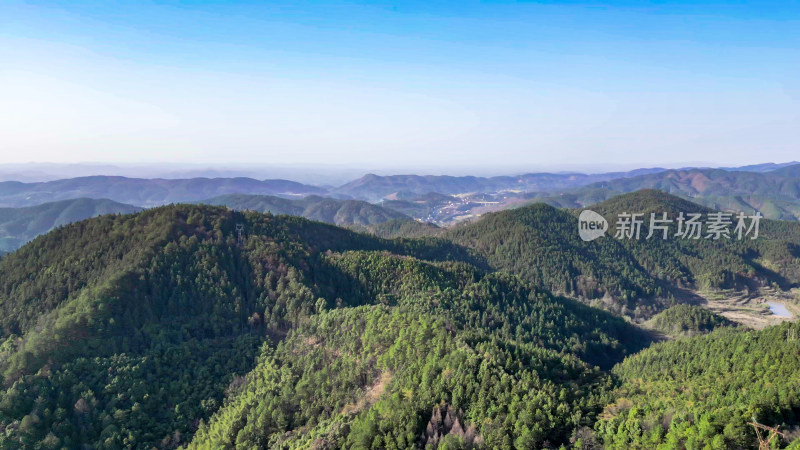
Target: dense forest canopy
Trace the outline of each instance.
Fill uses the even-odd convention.
[[[681,339],[651,346],[651,334],[619,315],[646,318],[677,302],[669,291],[678,286],[728,286],[723,271],[733,271],[730,287],[772,282],[791,286],[797,278],[797,225],[765,221],[763,241],[689,246],[677,243],[646,244],[605,239],[584,243],[577,236],[577,213],[539,204],[487,216],[477,222],[446,230],[386,221],[386,236],[405,231],[420,237],[388,239],[302,218],[199,205],[172,205],[125,215],[107,215],[62,226],[0,259],[0,448],[498,448],[694,448],[752,448],[757,441],[748,420],[788,430],[780,446],[793,439],[800,409],[796,323],[751,332],[697,306],[677,305],[658,314],[646,325]],[[597,206],[606,215],[622,209],[689,208],[679,199],[645,191]],[[617,314],[586,305],[594,300]]]
[[[515,352],[530,352],[525,360],[536,357],[595,373],[594,365],[607,367],[644,346],[643,334],[622,320],[567,299],[559,299],[516,278],[488,273],[473,265],[469,254],[442,240],[385,240],[296,217],[241,213],[213,207],[180,205],[160,208],[133,215],[110,215],[66,226],[40,238],[0,261],[3,341],[2,368],[7,389],[0,400],[0,415],[8,445],[26,446],[46,442],[57,445],[109,448],[144,445],[171,446],[188,441],[201,420],[209,420],[236,378],[246,375],[275,345],[315,315],[334,309],[373,304],[402,310],[405,315],[435,319],[435,329],[466,346],[501,346],[516,361]],[[566,424],[543,433],[538,439],[567,440],[567,423],[577,424],[569,413],[558,417]],[[414,413],[419,427],[438,400],[427,399]],[[236,225],[242,224],[247,237],[239,244]],[[583,402],[578,394],[571,402]]]
[[[673,336],[690,336],[707,333],[717,328],[724,326],[734,326],[735,323],[700,306],[684,304],[679,304],[663,311],[656,315],[649,321],[649,325],[654,329]]]
[[[753,448],[756,441],[750,422],[781,426],[788,433],[783,442],[800,438],[797,427],[800,416],[800,328],[797,323],[789,323],[757,331],[744,332],[725,327],[704,336],[658,344],[624,361],[612,370],[622,383],[615,393],[616,401],[607,407],[595,426],[601,441],[611,448]]]
[[[131,213],[142,210],[141,208],[105,199],[78,198],[56,202],[44,203],[39,205],[19,208],[0,208],[0,253],[9,252],[15,250],[38,235],[45,233],[56,227],[105,214],[126,213]]]
[[[517,274],[552,291],[582,298],[597,306],[638,319],[648,318],[661,309],[674,305],[675,289],[754,289],[759,286],[778,286],[785,290],[800,285],[800,223],[761,219],[759,239],[686,240],[674,237],[677,225],[670,225],[671,239],[645,239],[649,231],[648,220],[642,225],[640,239],[614,239],[617,214],[625,212],[640,213],[649,218],[651,213],[667,213],[674,218],[681,212],[711,212],[707,208],[656,190],[646,190],[620,196],[590,207],[608,219],[610,229],[606,236],[586,243],[578,235],[578,210],[563,210],[541,203],[485,215],[475,222],[453,227],[437,235],[474,250],[486,259],[492,268]]]

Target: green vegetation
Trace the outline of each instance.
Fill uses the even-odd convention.
[[[356,328],[333,348],[346,348],[345,341],[352,339],[352,352],[400,358],[387,367],[397,376],[397,389],[421,385],[419,369],[435,359],[440,365],[424,396],[403,408],[393,423],[409,429],[387,428],[380,439],[400,440],[397,433],[422,432],[432,410],[443,401],[465,411],[462,422],[476,417],[475,430],[483,439],[532,439],[531,442],[565,442],[573,426],[590,424],[609,382],[594,364],[605,368],[647,344],[642,334],[622,320],[567,299],[551,297],[512,276],[485,273],[469,263],[474,257],[445,240],[384,240],[296,217],[241,213],[209,206],[173,205],[126,216],[109,215],[61,227],[0,260],[1,364],[6,391],[0,394],[0,442],[4,448],[91,446],[94,448],[151,447],[169,448],[188,442],[200,422],[214,423],[213,415],[228,392],[230,404],[244,376],[257,365],[265,365],[274,349],[289,349],[295,336],[318,333],[309,328],[328,310],[374,304],[374,313],[410,325],[397,327]],[[326,383],[309,386],[308,396],[280,398],[281,403],[295,401],[303,408],[286,407],[299,417],[277,421],[279,429],[303,431],[309,417],[321,418],[317,409],[303,410],[307,404],[315,403],[330,413],[330,419],[370,429],[377,416],[340,416],[341,400],[355,401],[359,390],[373,380],[375,365],[365,355],[349,373],[343,365],[339,388]],[[487,361],[492,367],[481,387],[508,398],[507,376],[522,376],[531,392],[542,389],[529,415],[522,406],[508,411],[523,415],[514,421],[532,429],[530,437],[485,403],[491,412],[475,413],[473,404],[480,399],[457,388]],[[304,367],[305,360],[292,361],[292,355],[275,350],[280,357],[280,374],[293,366]],[[329,316],[343,320],[360,320],[372,313],[358,309]],[[433,334],[429,348],[407,340],[408,333]],[[554,422],[550,427],[534,427],[533,414],[544,414]],[[437,357],[452,353],[456,361],[473,354],[469,367],[460,368],[451,360]],[[235,224],[244,224],[246,240],[237,245]],[[374,404],[393,410],[388,396]],[[497,422],[497,431],[485,427],[485,417]],[[370,333],[387,333],[372,345]],[[324,375],[299,372],[324,382]],[[459,378],[451,378],[447,369],[458,370]],[[590,393],[587,386],[597,384],[597,393]],[[410,324],[419,322],[424,329],[415,330]],[[391,350],[392,341],[405,350]],[[272,439],[267,433],[253,439]]]
[[[586,243],[578,237],[577,218],[568,212],[542,204],[535,204],[525,207],[487,215],[477,222],[449,230],[443,235],[452,241],[473,249],[485,257],[493,268],[517,274],[552,291],[590,299],[615,298],[620,302],[608,302],[607,307],[624,314],[646,306],[640,299],[662,296],[666,293],[637,262],[621,243],[611,239],[602,239]]]
[[[654,329],[673,336],[690,336],[707,333],[719,327],[726,326],[732,326],[735,324],[721,316],[701,307],[691,305],[681,304],[669,308],[653,317],[647,324]]]
[[[527,345],[486,338],[468,343],[449,330],[445,320],[385,307],[376,306],[333,311],[316,317],[308,324],[295,331],[273,351],[266,348],[256,369],[245,379],[241,390],[234,395],[208,425],[202,425],[189,448],[302,448],[334,446],[377,449],[422,447],[428,440],[421,437],[436,408],[443,405],[456,411],[445,439],[454,448],[466,448],[468,442],[486,448],[539,448],[546,442],[563,443],[573,427],[591,422],[591,417],[599,409],[608,378],[575,358]]]
[[[620,240],[639,263],[653,276],[679,286],[688,286],[700,289],[749,289],[759,285],[777,284],[785,288],[800,283],[800,273],[796,270],[800,264],[800,223],[761,219],[759,239],[722,239],[718,240],[706,239],[691,240],[678,238],[641,240]],[[712,210],[657,190],[644,190],[634,193],[620,196],[590,207],[610,219],[622,212],[642,212],[647,219],[642,229],[642,236],[646,236],[649,230],[649,218],[651,213],[667,212],[669,217],[675,218],[681,212],[697,212],[707,214]],[[609,219],[610,233],[614,233],[616,229],[615,222]],[[678,225],[672,224],[669,232],[674,235]],[[768,269],[762,264],[766,260],[775,270]]]
[[[105,216],[59,228],[0,260],[0,312],[4,343],[0,365],[8,391],[0,399],[0,420],[6,432],[5,448],[47,441],[70,447],[86,444],[99,448],[152,445],[191,432],[199,419],[212,413],[232,375],[246,373],[252,366],[257,349],[268,334],[278,336],[315,310],[314,286],[305,281],[319,251],[362,245],[367,248],[381,246],[378,240],[333,227],[291,218],[278,219],[257,214],[242,214],[211,207],[175,206],[124,216]],[[249,234],[246,248],[236,247],[235,223],[244,223]],[[132,423],[126,417],[136,412],[141,419]],[[173,361],[183,361],[178,367],[171,367]],[[144,370],[158,366],[163,371]]]
[[[105,214],[132,213],[140,210],[140,208],[104,199],[79,198],[21,208],[0,208],[0,252],[9,252],[15,250],[30,240],[57,227],[89,218]]]
[[[798,280],[797,224],[765,221],[759,241],[718,243],[623,242],[605,237],[588,243],[578,239],[576,213],[540,204],[489,215],[474,223],[446,230],[401,220],[369,225],[377,234],[421,236],[388,239],[302,218],[202,205],[173,205],[127,215],[105,215],[56,228],[0,259],[0,448],[298,448],[532,449],[543,448],[752,448],[756,442],[748,420],[778,426],[794,439],[800,415],[800,325],[793,323],[750,332],[696,306],[675,305],[652,318],[651,327],[686,338],[650,346],[649,334],[624,319],[584,303],[589,302],[642,320],[674,303],[672,290],[695,286],[749,288],[762,284],[791,285]],[[645,212],[699,207],[655,192],[643,192],[597,205],[605,215],[625,208]],[[583,302],[553,295],[553,291],[582,297]],[[237,224],[243,227],[243,241],[237,238]]]
[[[785,289],[800,283],[800,223],[762,220],[759,240],[724,240],[645,239],[648,233],[647,223],[642,227],[640,240],[614,239],[616,214],[623,212],[642,212],[646,218],[652,212],[669,212],[673,218],[680,212],[709,212],[704,207],[658,191],[646,190],[617,197],[591,207],[610,221],[607,236],[586,243],[578,237],[577,211],[560,210],[542,203],[486,215],[475,222],[447,230],[441,236],[456,243],[475,250],[492,268],[517,274],[552,291],[582,298],[597,306],[638,319],[644,319],[664,308],[673,305],[676,291],[684,288],[707,289],[752,289],[764,285],[777,285]]]
[[[789,432],[790,439],[797,438],[796,429],[800,413],[800,324],[789,323],[757,331],[744,332],[725,327],[703,336],[657,344],[627,359],[612,371],[623,383],[616,393],[616,401],[606,407],[595,427],[599,438],[609,448],[631,449],[680,448],[706,448],[710,449],[757,448],[757,440],[752,428],[746,422],[754,421],[771,426],[782,425],[781,429]]]
[[[465,337],[489,333],[494,337],[517,342],[534,342],[541,346],[555,351],[571,353],[592,364],[608,368],[616,361],[647,344],[646,335],[620,319],[609,314],[568,299],[555,297],[544,291],[532,287],[518,278],[500,273],[484,275],[470,265],[455,262],[429,263],[410,258],[374,252],[347,252],[328,257],[344,276],[357,281],[354,285],[355,292],[344,292],[348,298],[364,298],[363,304],[371,299],[383,304],[405,306],[435,317],[446,317],[459,327]]]
[[[415,238],[427,236],[435,236],[440,234],[444,230],[430,223],[425,223],[414,220],[399,219],[385,222],[368,227],[367,230],[371,233],[383,238],[393,238],[400,237]]]

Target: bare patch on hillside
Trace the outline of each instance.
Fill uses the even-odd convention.
[[[367,408],[375,403],[385,391],[386,388],[392,379],[392,372],[386,371],[380,374],[373,383],[373,384],[367,387],[363,395],[356,400],[355,402],[345,405],[340,414],[346,415],[355,414]]]
[[[699,299],[698,304],[728,319],[753,329],[760,329],[787,321],[792,321],[800,319],[800,290],[785,291],[769,288],[762,288],[757,291],[749,293],[734,291],[695,292],[695,299]],[[769,308],[768,302],[782,303],[793,317],[783,317],[772,313]]]

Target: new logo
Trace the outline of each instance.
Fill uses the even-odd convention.
[[[603,236],[608,229],[608,223],[604,217],[597,213],[591,210],[583,210],[579,216],[579,234],[581,239],[588,242]]]

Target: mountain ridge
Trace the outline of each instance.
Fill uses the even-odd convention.
[[[126,214],[140,211],[142,208],[105,199],[79,198],[46,203],[34,206],[18,208],[0,208],[0,250],[8,252],[16,249],[26,242],[41,234],[45,233],[56,227],[70,223],[105,214]]]
[[[223,196],[210,198],[199,202],[205,204],[226,206],[238,210],[251,210],[265,213],[294,215],[343,226],[369,226],[392,220],[412,220],[411,217],[391,209],[358,200],[342,200],[311,195],[300,199],[288,199],[272,196],[260,195],[231,194]]]
[[[142,207],[155,206],[178,202],[197,201],[219,195],[237,193],[298,195],[304,195],[325,193],[324,189],[287,180],[258,180],[244,177],[234,178],[149,179],[114,176],[90,176],[36,183],[0,182],[0,206],[16,207],[45,202],[78,197],[105,198]]]
[[[750,448],[756,441],[745,421],[776,425],[796,423],[798,358],[796,323],[749,332],[695,307],[670,309],[655,320],[670,333],[711,333],[648,347],[653,337],[628,320],[546,289],[583,276],[580,287],[603,305],[627,294],[625,307],[642,305],[642,319],[648,312],[644,295],[685,277],[735,270],[758,259],[778,271],[782,256],[797,261],[798,224],[764,220],[764,241],[740,246],[696,244],[692,255],[679,245],[649,246],[604,238],[586,243],[577,238],[577,212],[540,204],[489,214],[475,222],[414,239],[387,239],[304,218],[181,203],[124,215],[105,215],[59,227],[0,259],[0,423],[2,448],[231,448],[314,447],[379,448],[535,448],[604,444],[612,448],[651,447],[666,442]],[[619,196],[596,207],[605,214],[635,210],[708,210],[667,193],[652,190]],[[774,379],[751,390],[754,363],[769,369],[759,342],[765,344],[777,371]],[[742,393],[703,400],[700,412],[693,397],[712,391]],[[676,380],[688,390],[672,396]],[[580,266],[575,257],[585,258],[591,267]],[[655,269],[667,273],[650,280]]]
[[[434,240],[388,240],[293,216],[273,216],[205,205],[170,205],[127,215],[107,215],[67,225],[37,238],[0,261],[0,366],[5,384],[0,393],[0,446],[176,447],[187,444],[199,428],[198,444],[219,441],[220,435],[206,433],[205,423],[233,430],[223,436],[264,446],[272,439],[319,424],[323,434],[353,441],[414,442],[438,402],[454,402],[487,442],[501,442],[514,428],[499,415],[485,411],[481,398],[506,403],[508,392],[497,380],[513,375],[525,380],[519,391],[529,406],[514,406],[520,425],[537,410],[547,410],[554,421],[539,433],[521,433],[521,438],[537,446],[547,440],[566,442],[570,428],[584,423],[602,407],[607,377],[588,360],[607,366],[644,346],[647,337],[620,318],[550,294],[512,276],[483,272],[446,243]],[[259,397],[263,402],[251,405],[248,389],[262,390],[261,380],[275,380],[275,360],[281,365],[279,383],[293,396]],[[486,370],[481,395],[459,391],[458,384],[481,366]],[[351,408],[363,389],[384,378],[386,395],[376,390],[376,400]],[[375,414],[387,407],[397,412],[397,421],[381,431],[371,428]],[[431,385],[411,397],[404,390],[420,386],[418,372],[431,366]],[[264,426],[242,428],[236,411],[250,411]],[[352,424],[352,434],[326,424]],[[403,395],[417,399],[413,404],[394,404]],[[600,390],[588,399],[583,389],[590,385]],[[237,239],[236,224],[244,225],[244,241]],[[342,384],[324,384],[323,373]],[[263,415],[270,397],[279,401]],[[325,361],[335,372],[320,372]],[[561,403],[548,400],[560,393]],[[487,420],[470,421],[471,414]]]
[[[140,207],[151,207],[171,203],[196,202],[224,195],[271,195],[295,200],[314,195],[344,200],[381,201],[382,205],[420,220],[446,225],[493,211],[511,208],[533,201],[539,201],[562,207],[584,207],[620,194],[650,188],[659,189],[716,209],[751,212],[760,211],[765,217],[786,220],[800,220],[800,164],[774,163],[736,168],[637,169],[632,171],[593,174],[571,173],[530,173],[512,176],[387,175],[368,174],[339,186],[314,186],[286,180],[259,180],[243,177],[231,178],[149,179],[112,176],[93,176],[32,183],[0,182],[0,206],[20,207],[79,197],[104,198]]]
[[[664,170],[659,168],[639,169],[628,172],[615,172],[596,174],[568,173],[530,173],[514,176],[498,176],[490,177],[435,175],[394,175],[382,176],[374,174],[369,174],[333,189],[334,193],[373,201],[377,201],[390,194],[401,191],[422,195],[432,192],[448,195],[475,192],[490,192],[508,190],[540,191],[566,188],[589,183],[596,181],[636,175]]]
[[[583,242],[578,235],[578,210],[561,209],[542,203],[487,214],[474,221],[431,233],[476,251],[495,269],[517,274],[556,293],[576,296],[597,306],[636,318],[647,318],[657,311],[674,303],[675,289],[733,289],[744,290],[776,283],[787,289],[800,283],[800,275],[795,262],[800,255],[800,223],[761,219],[760,238],[755,240],[690,240],[675,238],[676,223],[670,225],[670,239],[646,239],[649,224],[643,223],[640,239],[615,239],[615,215],[623,212],[644,214],[670,212],[674,220],[678,212],[709,212],[709,208],[657,190],[643,190],[617,196],[590,207],[606,217],[610,227],[607,235],[591,242]]]
[[[572,197],[573,206],[587,207],[594,203],[619,195],[645,189],[656,189],[700,203],[712,208],[746,212],[751,213],[759,211],[769,218],[795,221],[800,220],[800,164],[782,167],[766,173],[727,170],[721,169],[691,169],[669,170],[654,174],[642,175],[625,179],[610,180],[591,184],[575,189],[564,191],[564,195]],[[558,202],[557,196],[543,195],[542,202]]]

